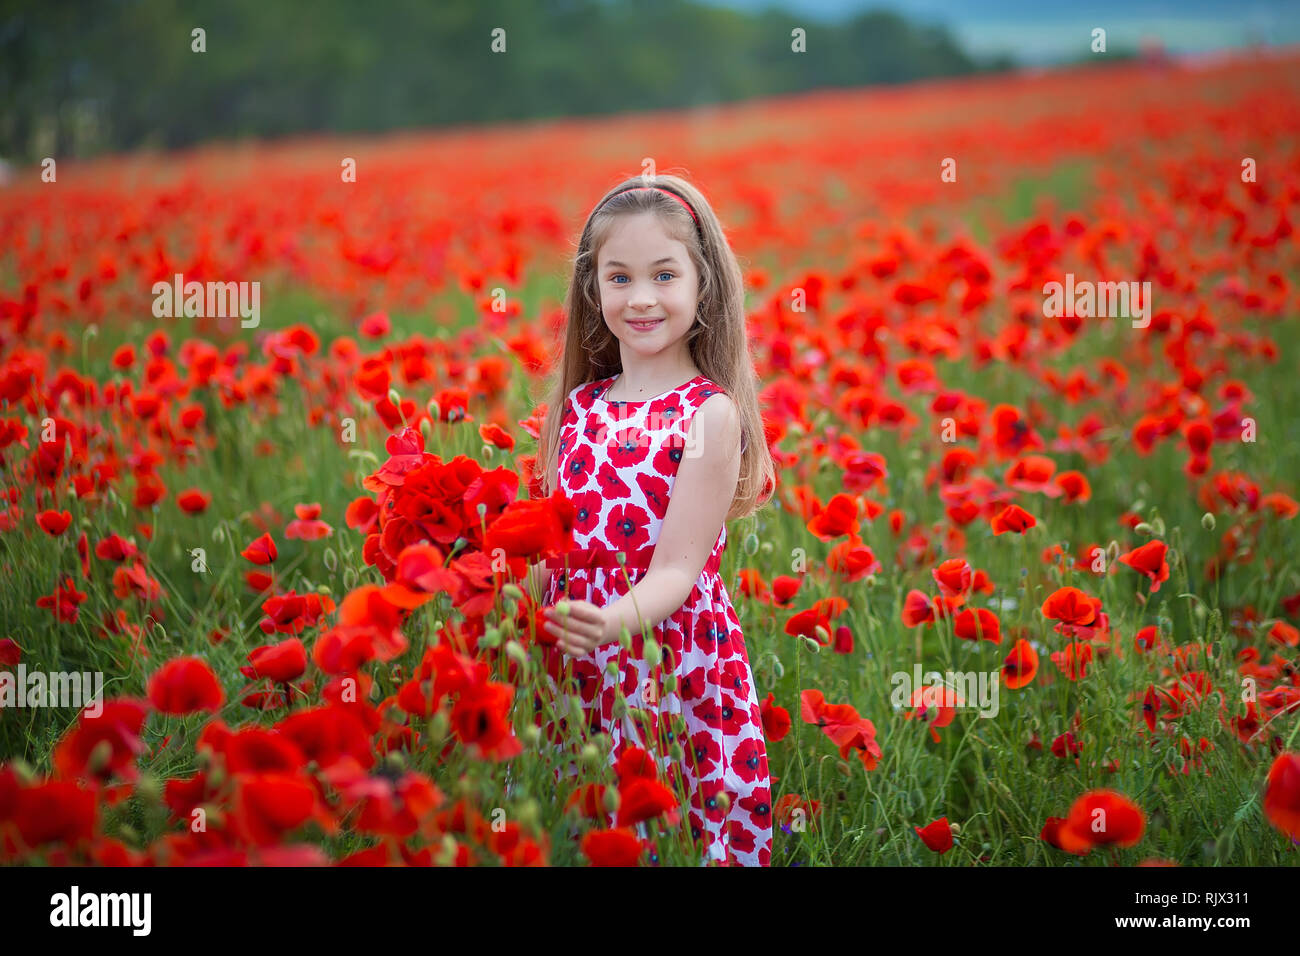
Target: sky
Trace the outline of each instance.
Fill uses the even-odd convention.
[[[870,9],[889,9],[915,21],[945,25],[968,53],[982,57],[1005,51],[1024,64],[1041,64],[1076,58],[1088,53],[1092,28],[1106,28],[1108,49],[1137,48],[1145,38],[1157,40],[1169,53],[1196,54],[1255,45],[1300,45],[1300,0],[1077,0],[863,0],[707,0],[711,5],[751,11],[776,7],[824,21],[843,19]]]

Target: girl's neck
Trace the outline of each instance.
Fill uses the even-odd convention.
[[[669,375],[661,374],[649,374],[633,378],[628,375],[626,369],[619,373],[606,391],[605,396],[608,401],[638,401],[648,397],[660,395],[682,385],[702,373],[692,364],[688,369],[676,371]]]

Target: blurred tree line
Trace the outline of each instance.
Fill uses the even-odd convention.
[[[48,155],[84,156],[139,147],[176,148],[215,138],[266,137],[305,131],[354,132],[691,106],[828,87],[846,87],[1010,68],[1009,60],[976,63],[942,29],[918,26],[889,11],[869,11],[834,25],[774,9],[748,14],[683,0],[312,0],[0,0],[0,156],[27,163]],[[791,52],[795,27],[806,32],[806,53]],[[493,52],[493,30],[503,28],[505,52]],[[193,29],[203,28],[205,52],[194,52]]]

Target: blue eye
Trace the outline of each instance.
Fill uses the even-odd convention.
[[[668,270],[664,270],[656,274],[656,278],[659,276],[667,275],[671,277],[676,275]],[[622,274],[616,274],[610,277],[610,280],[613,281],[621,277],[626,277]],[[622,283],[614,283],[618,285]]]

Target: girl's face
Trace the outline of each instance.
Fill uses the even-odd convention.
[[[694,323],[698,302],[698,275],[684,243],[669,237],[656,214],[650,212],[620,217],[599,253],[597,265],[597,289],[605,323],[620,343],[623,356],[633,353],[644,360],[680,349],[683,366],[691,363],[685,337]]]

